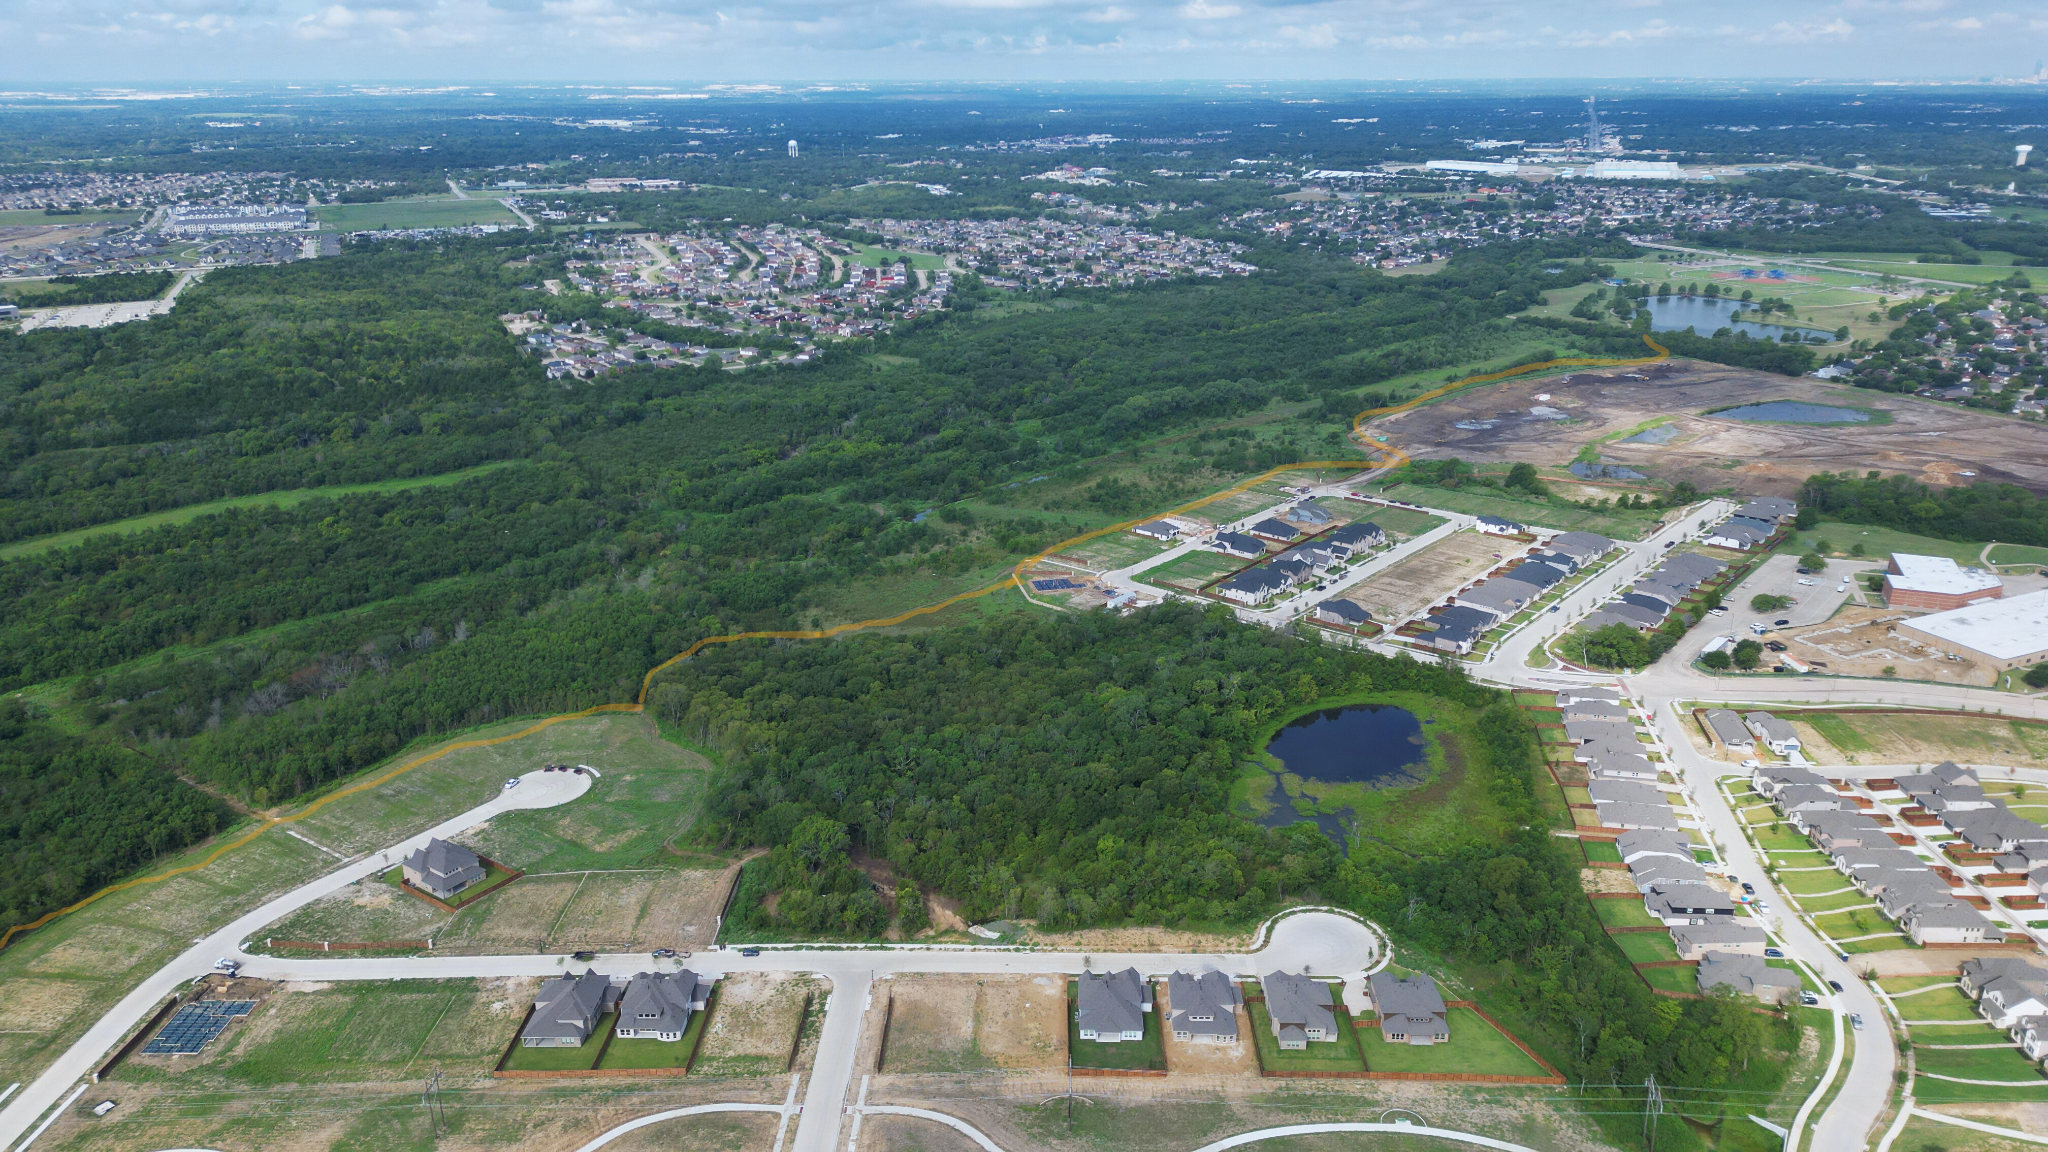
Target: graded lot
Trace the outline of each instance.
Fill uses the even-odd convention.
[[[884,1072],[897,1074],[1063,1067],[1065,1056],[1064,996],[1062,976],[985,975],[903,975],[887,982],[889,1027]]]
[[[738,1077],[781,1075],[785,1070],[808,995],[813,999],[811,1015],[822,1015],[826,988],[809,976],[791,973],[741,973],[721,978],[691,1076]]]
[[[1503,556],[1520,549],[1513,542],[1474,531],[1458,531],[1376,574],[1347,592],[1343,598],[1365,607],[1375,619],[1391,626],[1446,598],[1469,581],[1499,564]]]

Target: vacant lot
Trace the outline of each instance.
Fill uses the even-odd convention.
[[[1332,500],[1324,502],[1334,507],[1340,506],[1350,511],[1350,520],[1369,522],[1377,525],[1393,537],[1410,540],[1446,522],[1442,518],[1416,509],[1400,508],[1379,504]]]
[[[705,1027],[704,1038],[693,1073],[711,1076],[756,1076],[779,1075],[785,1072],[807,998],[814,998],[813,1012],[823,1010],[823,991],[810,977],[788,973],[740,973],[721,980],[717,999]]]
[[[1936,650],[1895,632],[1896,623],[1911,617],[1895,610],[1846,606],[1824,624],[1783,630],[1780,637],[1790,644],[1790,654],[1806,661],[1821,661],[1831,674],[1880,678],[1889,667],[1899,679],[1985,686],[1992,684],[1997,670],[1966,658],[1952,661]]]
[[[1567,503],[1526,497],[1498,488],[1470,486],[1454,490],[1405,484],[1394,484],[1367,490],[1365,494],[1472,515],[1495,515],[1521,523],[1547,528],[1596,532],[1618,539],[1637,539],[1660,523],[1656,514],[1651,512],[1595,512]],[[1587,490],[1598,499],[1598,490]]]
[[[1155,556],[1173,546],[1167,542],[1155,540],[1126,531],[1099,537],[1077,547],[1061,551],[1060,557],[1071,559],[1095,571],[1110,571],[1136,564]]]
[[[1819,739],[1805,754],[1824,764],[1912,764],[1954,760],[1965,763],[1997,763],[2025,767],[2048,767],[2048,726],[1969,714],[1935,715],[1841,712],[1804,717],[1789,715],[1804,736],[1809,732]]]
[[[1391,624],[1399,622],[1442,600],[1472,579],[1494,567],[1513,545],[1503,540],[1473,531],[1459,531],[1378,573],[1347,592],[1345,598],[1365,607],[1378,620]]]
[[[480,198],[456,199],[452,197],[394,200],[371,204],[347,204],[325,205],[313,210],[323,230],[336,231],[454,227],[472,224],[517,224],[517,218],[497,200]]]
[[[1065,1055],[1063,977],[1049,976],[926,976],[894,978],[888,985],[891,1001],[885,1071],[893,1074],[1063,1067]]]
[[[2023,423],[1949,405],[1715,365],[1678,360],[1636,371],[1644,380],[1625,379],[1622,371],[1504,382],[1458,394],[1371,425],[1419,458],[1455,456],[1471,461],[1522,461],[1562,468],[1587,444],[1599,442],[1601,458],[1638,469],[1665,483],[1687,478],[1707,492],[1732,485],[1740,492],[1791,497],[1814,471],[1877,470],[1939,484],[1969,483],[1959,471],[2048,491],[2048,459],[2038,449],[2038,430]],[[1890,418],[1885,424],[1823,425],[1751,424],[1698,412],[1775,398],[1879,410]],[[1673,413],[1671,440],[1627,443],[1625,433]],[[1527,418],[1530,408],[1541,405],[1560,410],[1571,418],[1565,422]]]
[[[1192,592],[1251,561],[1207,551],[1195,551],[1143,573],[1142,578],[1145,582],[1161,587]]]

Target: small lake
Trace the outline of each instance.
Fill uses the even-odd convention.
[[[1764,422],[1810,424],[1841,424],[1870,422],[1869,414],[1860,410],[1801,402],[1780,400],[1742,406],[1713,413],[1713,415],[1745,422]]]
[[[1735,322],[1729,318],[1743,307],[1739,302],[1722,297],[1713,298],[1673,296],[1665,299],[1653,298],[1643,301],[1651,313],[1651,328],[1656,331],[1680,331],[1690,328],[1699,336],[1709,336],[1724,326],[1745,333],[1754,338],[1776,339],[1788,330],[1785,326],[1747,321]]]
[[[1420,721],[1411,711],[1389,705],[1360,705],[1311,713],[1287,724],[1273,737],[1266,750],[1285,765],[1286,770],[1305,779],[1329,783],[1362,783],[1374,786],[1412,781],[1421,774],[1410,770],[1426,761],[1426,746]]]

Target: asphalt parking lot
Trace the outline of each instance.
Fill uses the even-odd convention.
[[[1752,637],[1751,624],[1760,622],[1770,628],[1777,619],[1790,620],[1788,627],[1802,627],[1827,621],[1849,596],[1843,581],[1859,572],[1882,569],[1880,561],[1830,561],[1824,573],[1803,577],[1797,573],[1797,556],[1776,554],[1768,559],[1726,597],[1727,615],[1709,618],[1699,628],[1711,635],[1728,634],[1740,639]],[[1757,614],[1748,607],[1753,597],[1764,594],[1786,596],[1795,602],[1789,609]],[[1800,579],[1815,579],[1813,586],[1799,584]]]

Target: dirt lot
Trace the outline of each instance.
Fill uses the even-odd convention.
[[[1618,371],[1503,382],[1375,422],[1373,426],[1418,458],[1454,456],[1477,461],[1525,461],[1559,467],[1569,464],[1581,445],[1675,413],[1675,433],[1666,444],[1609,442],[1601,447],[1602,459],[1639,469],[1664,482],[1688,479],[1708,491],[1733,484],[1742,492],[1790,497],[1813,471],[1870,470],[1912,476],[1932,484],[1970,483],[1959,471],[2048,492],[2048,456],[2041,453],[2042,433],[2034,426],[1949,405],[1680,359],[1636,371],[1647,379],[1631,380]],[[1695,412],[1776,398],[1881,410],[1892,417],[1886,425],[1833,425],[1750,424]],[[1572,418],[1566,422],[1531,417],[1531,407],[1560,409]],[[1458,429],[1458,422],[1489,426]]]
[[[959,1132],[939,1123],[915,1117],[887,1116],[864,1117],[860,1131],[860,1147],[870,1152],[978,1152],[980,1146]]]
[[[1499,558],[1523,547],[1476,531],[1459,531],[1382,571],[1346,593],[1343,598],[1365,607],[1376,620],[1393,626],[1440,600],[1499,563]]]
[[[1899,679],[1986,686],[1992,685],[1998,670],[1967,659],[1953,660],[1892,630],[1897,621],[1911,618],[1912,614],[1885,609],[1848,607],[1826,623],[1802,629],[1788,629],[1778,638],[1788,643],[1790,653],[1806,661],[1821,660],[1831,674],[1868,677],[1882,676],[1884,667],[1893,667]]]
[[[810,977],[792,973],[741,973],[722,979],[693,1072],[709,1076],[750,1076],[781,1075],[785,1070],[807,995],[813,999],[813,1015],[821,1011],[826,991]]]
[[[897,978],[888,982],[890,1001],[885,1071],[892,1074],[1057,1068],[1065,1066],[1065,978],[1054,976],[1008,976],[930,975]]]
[[[1805,719],[1790,717],[1801,735],[1807,756],[1822,764],[1932,764],[1951,759],[1963,763],[2048,767],[2048,727],[2021,724],[2002,718],[1871,713],[1833,713]]]
[[[1177,1041],[1169,1030],[1164,1031],[1163,1040],[1168,1067],[1176,1074],[1202,1074],[1232,1076],[1259,1076],[1259,1067],[1251,1031],[1251,1020],[1245,1008],[1235,1009],[1238,1038],[1235,1042],[1224,1044],[1202,1041]],[[1166,1026],[1171,1005],[1167,982],[1158,983],[1158,1000],[1155,1009],[1160,1015],[1162,1027]]]

